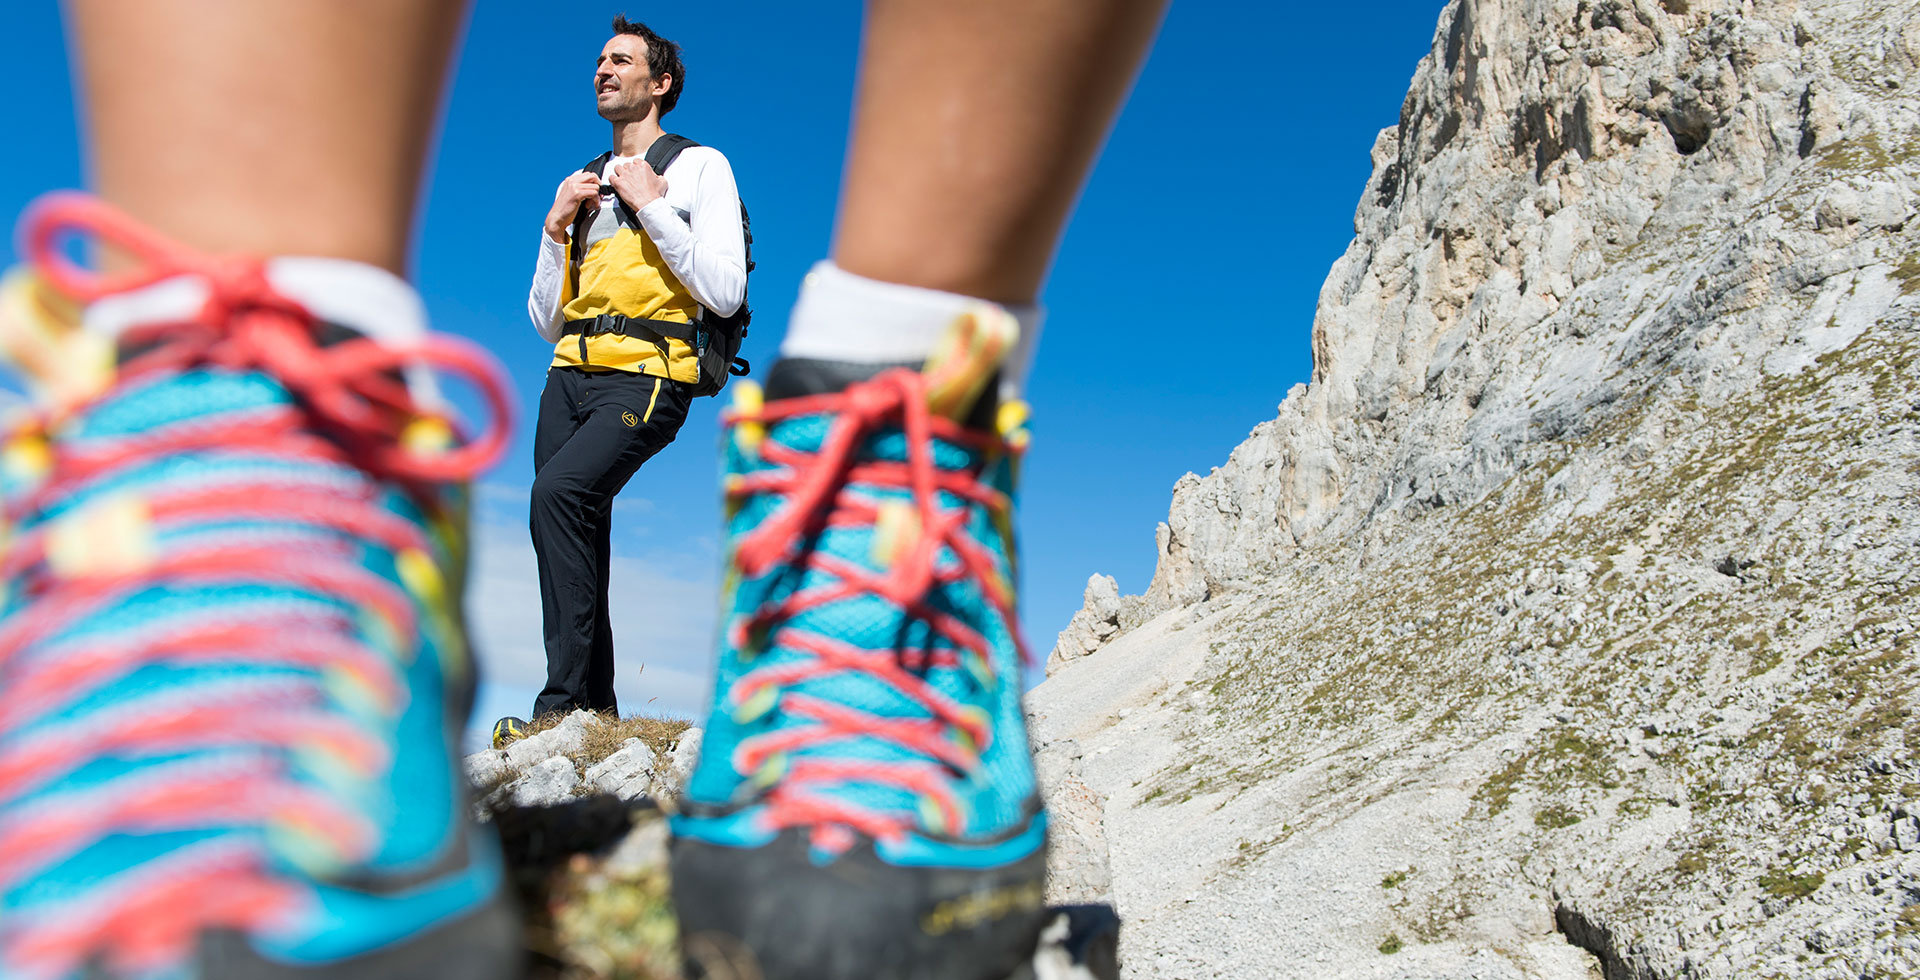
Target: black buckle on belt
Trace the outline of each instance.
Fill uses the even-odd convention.
[[[628,335],[627,317],[617,314],[602,314],[594,317],[570,320],[565,324],[565,333],[578,333],[588,337],[606,334]]]

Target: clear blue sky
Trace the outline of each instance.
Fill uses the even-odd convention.
[[[1414,66],[1430,43],[1441,0],[1386,0],[1363,4],[1279,4],[1192,0],[1176,4],[1068,231],[1043,301],[1050,310],[1030,395],[1037,419],[1022,501],[1025,627],[1040,657],[1076,608],[1089,573],[1113,573],[1126,593],[1143,590],[1153,573],[1155,524],[1164,519],[1173,482],[1219,464],[1310,370],[1309,332],[1320,283],[1348,242],[1375,132],[1394,123]],[[417,280],[440,329],[473,336],[505,362],[529,414],[542,384],[547,354],[522,312],[541,219],[561,176],[607,146],[609,129],[592,111],[591,66],[619,4],[529,4],[479,0],[460,55],[421,229]],[[756,322],[745,352],[758,366],[769,363],[801,273],[827,250],[847,126],[859,21],[859,5],[735,2],[623,8],[683,45],[689,87],[667,126],[725,151],[754,218]],[[699,404],[677,443],[643,468],[623,496],[617,519],[616,628],[623,707],[702,712],[717,575],[716,400]],[[474,616],[492,674],[479,715],[524,711],[539,677],[538,598],[524,524],[532,432],[523,425],[510,456],[482,487]],[[56,5],[18,4],[0,41],[8,150],[0,155],[0,214],[13,215],[39,191],[84,184]],[[10,236],[0,260],[16,260]]]

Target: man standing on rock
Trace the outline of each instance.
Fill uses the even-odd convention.
[[[744,302],[748,265],[741,206],[729,163],[721,152],[663,132],[660,119],[674,108],[686,84],[679,46],[621,15],[596,62],[594,85],[598,113],[612,124],[612,149],[561,182],[546,220],[529,297],[529,316],[542,338],[556,345],[537,417],[530,522],[542,597],[548,678],[533,707],[535,716],[576,708],[617,713],[608,602],[611,518],[613,499],[642,464],[675,439],[702,374],[694,326],[708,316],[730,317]]]

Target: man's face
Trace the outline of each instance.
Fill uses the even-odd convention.
[[[647,45],[641,37],[620,33],[607,41],[596,63],[594,81],[598,114],[612,122],[637,121],[646,117],[657,95],[664,93],[665,87],[651,77],[647,62]]]

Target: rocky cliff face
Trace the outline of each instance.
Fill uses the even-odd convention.
[[[1134,976],[1836,977],[1920,975],[1920,649],[1913,626],[1920,568],[1920,5],[1879,0],[1457,0],[1446,8],[1395,125],[1378,136],[1351,246],[1326,278],[1314,324],[1315,370],[1218,470],[1177,484],[1152,586],[1133,598],[1096,579],[1031,700],[1036,742],[1072,845],[1059,856],[1063,899],[1110,893],[1130,921],[1122,953]]]

